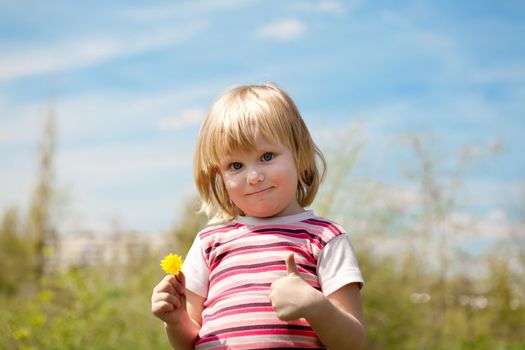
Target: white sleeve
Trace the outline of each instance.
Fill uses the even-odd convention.
[[[197,235],[187,255],[183,264],[182,270],[186,278],[186,288],[192,292],[204,298],[206,298],[208,294],[209,278],[209,268],[205,259],[201,241]]]
[[[317,273],[322,290],[324,295],[329,295],[336,291],[340,288],[347,284],[354,283],[358,283],[360,288],[364,286],[364,281],[356,259],[354,249],[348,235],[344,234],[335,237],[328,242],[321,252],[318,259]]]

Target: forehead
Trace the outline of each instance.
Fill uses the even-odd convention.
[[[274,135],[267,133],[266,134],[258,129],[254,129],[247,133],[241,137],[230,137],[226,134],[221,143],[219,143],[217,150],[217,154],[220,158],[242,153],[249,153],[283,145],[283,143]]]

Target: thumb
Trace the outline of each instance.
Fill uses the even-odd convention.
[[[286,266],[288,274],[298,274],[297,266],[296,265],[294,255],[292,252],[287,258],[286,261]]]
[[[184,287],[186,286],[186,281],[184,273],[181,271],[175,276],[179,283]]]
[[[184,274],[181,270],[176,277],[176,278],[182,287],[182,290],[179,291],[179,290],[176,292],[180,293],[180,301],[182,305],[183,309],[187,310],[186,301],[186,279]]]

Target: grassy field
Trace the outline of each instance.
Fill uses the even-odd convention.
[[[366,281],[363,297],[368,332],[367,349],[525,349],[525,330],[524,305],[518,303],[516,286],[523,283],[522,276],[515,275],[503,261],[490,261],[490,273],[480,279],[459,275],[443,280],[439,274],[426,271],[423,275],[418,257],[406,256],[402,264],[368,255],[365,248],[366,243],[362,241],[359,258]],[[153,255],[124,267],[98,266],[49,274],[37,281],[19,275],[17,291],[4,291],[0,296],[0,349],[169,349],[161,323],[150,312],[150,294],[152,288],[163,275],[158,265],[160,255]]]

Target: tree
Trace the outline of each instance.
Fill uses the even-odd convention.
[[[54,158],[56,143],[56,137],[55,114],[50,102],[47,115],[45,119],[43,133],[41,143],[39,147],[39,160],[36,185],[32,195],[27,222],[27,240],[31,246],[32,265],[34,276],[38,279],[46,272],[49,261],[48,256],[56,249],[57,241],[56,232],[51,213],[54,194]]]
[[[0,266],[3,266],[0,270],[0,293],[13,294],[17,291],[20,283],[24,281],[28,267],[28,259],[29,254],[28,247],[20,233],[19,216],[16,208],[9,208],[4,214],[1,222],[0,231]]]

